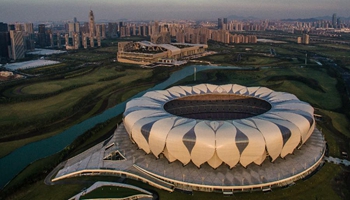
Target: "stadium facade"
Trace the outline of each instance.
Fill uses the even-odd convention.
[[[193,86],[176,86],[168,89],[148,92],[141,97],[133,99],[127,103],[124,115],[124,123],[119,126],[112,137],[81,154],[68,160],[52,181],[58,181],[70,177],[86,175],[113,175],[136,179],[165,190],[172,191],[176,188],[184,190],[217,191],[227,192],[259,190],[268,188],[285,186],[307,176],[317,169],[322,163],[325,150],[325,143],[322,133],[315,128],[315,121],[313,115],[313,108],[308,104],[299,100],[296,96],[288,93],[274,91],[264,87],[249,87],[233,84],[221,85],[202,84]]]
[[[117,58],[118,62],[137,64],[145,65],[155,63],[163,59],[171,59],[175,60],[182,59],[188,56],[191,56],[199,54],[204,53],[208,47],[206,44],[193,44],[183,43],[161,44],[155,44],[151,42],[147,41],[135,42],[130,41],[126,42],[118,42],[118,49]]]

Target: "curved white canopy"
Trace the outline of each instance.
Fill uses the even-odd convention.
[[[206,162],[215,169],[224,163],[231,168],[239,163],[245,167],[252,163],[261,164],[269,154],[271,161],[292,153],[300,145],[306,142],[315,127],[313,113],[314,109],[308,104],[297,99],[294,95],[283,92],[277,92],[264,87],[247,87],[235,84],[218,85],[206,84],[191,86],[175,86],[166,90],[152,91],[145,94],[128,102],[124,114],[124,124],[129,135],[136,144],[147,153],[151,153],[158,158],[161,153],[171,162],[178,160],[185,165],[191,162],[199,167]],[[206,94],[233,94],[260,99],[266,101],[271,105],[271,109],[262,114],[244,119],[224,120],[205,120],[191,119],[171,114],[164,110],[164,105],[168,102],[186,96]]]

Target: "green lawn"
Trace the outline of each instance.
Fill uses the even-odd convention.
[[[0,108],[2,107],[4,111],[0,116],[0,124],[4,125],[8,125],[19,120],[25,122],[30,120],[35,122],[49,118],[55,115],[55,111],[69,108],[79,101],[81,97],[92,90],[104,87],[107,84],[115,83],[116,87],[103,88],[99,96],[100,100],[96,102],[90,110],[83,115],[73,121],[64,124],[53,131],[45,132],[45,134],[18,140],[0,143],[0,157],[4,156],[16,149],[26,144],[53,136],[54,135],[61,132],[65,129],[90,117],[95,114],[111,107],[152,86],[153,84],[148,84],[136,88],[132,88],[129,90],[121,92],[115,92],[117,86],[119,85],[121,89],[129,83],[140,78],[145,78],[151,75],[151,70],[130,70],[125,71],[129,76],[115,79],[117,80],[98,82],[94,85],[90,85],[73,90],[45,99],[33,101],[8,104],[0,104]],[[29,131],[36,125],[34,124],[22,129],[22,131]],[[106,100],[106,104],[102,103]]]
[[[346,45],[338,44],[318,44],[318,46],[327,47],[338,49],[345,50],[350,50],[350,46]]]
[[[335,128],[343,134],[349,138],[350,138],[350,126],[349,121],[344,114],[339,113],[330,111],[322,110],[322,112],[323,112],[327,115],[332,119],[332,123]]]
[[[110,67],[101,67],[91,73],[81,76],[75,78],[63,79],[64,80],[48,81],[44,83],[46,84],[41,83],[37,83],[28,85],[22,88],[21,92],[25,94],[43,94],[53,92],[73,85],[86,84],[88,83],[97,84],[98,80],[114,75],[129,76],[120,79],[126,81],[130,75],[132,80],[136,74],[140,78],[144,76],[148,77],[150,70],[135,70],[129,69],[123,72],[119,72],[114,69],[116,68]],[[104,84],[106,83],[101,83]]]
[[[295,75],[315,79],[323,89],[325,93],[316,90],[308,86],[303,83],[295,81],[289,81],[285,80],[282,84],[274,88],[279,91],[289,92],[296,95],[299,98],[304,101],[306,101],[317,107],[319,107],[330,110],[340,108],[341,106],[341,99],[336,87],[337,80],[329,76],[323,68],[316,69],[314,68],[289,68],[287,69],[270,70],[266,74],[267,76],[288,75]],[[262,81],[261,84],[268,85]]]
[[[277,58],[262,56],[256,56],[242,55],[242,61],[237,63],[239,65],[255,65],[259,66],[275,64],[279,62],[281,62],[281,60]]]
[[[82,79],[78,78],[56,81],[51,81],[44,83],[39,83],[28,86],[24,88],[24,91],[28,93],[42,93],[51,92],[55,88],[67,87],[71,85],[90,82],[95,84],[82,87],[65,92],[62,93],[55,96],[44,99],[24,102],[5,104],[0,104],[0,108],[2,112],[0,116],[0,125],[9,124],[15,121],[22,121],[39,119],[53,116],[58,111],[71,107],[76,103],[84,96],[95,90],[100,89],[110,84],[120,85],[121,86],[141,78],[145,78],[151,76],[151,70],[125,70],[126,75],[115,80],[99,82],[96,82],[96,80],[108,74],[108,70],[100,70],[104,72],[100,74],[88,75]]]
[[[288,92],[295,95],[302,100],[310,103],[314,106],[329,110],[338,109],[341,107],[341,99],[336,87],[337,80],[329,76],[323,68],[284,68],[280,69],[275,68],[265,69],[257,71],[239,71],[226,69],[222,70],[211,70],[197,73],[197,79],[196,83],[207,82],[217,84],[233,83],[248,86],[263,86],[268,87],[276,91]],[[282,75],[288,75],[299,76],[316,80],[325,92],[319,91],[301,82],[297,81],[284,80],[282,81],[274,81],[266,82],[271,77]],[[190,84],[194,84],[193,80],[193,76],[190,76],[185,79],[173,85]],[[215,77],[215,73],[217,73],[221,73],[221,77]]]
[[[82,50],[76,53],[72,53],[61,56],[61,58],[70,60],[74,60],[92,62],[101,61],[103,60],[115,58],[116,56],[115,54],[105,53],[96,51],[86,50]]]

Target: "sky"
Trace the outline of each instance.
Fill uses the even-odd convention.
[[[95,20],[117,20],[121,19],[140,20],[182,19],[192,19],[196,20],[201,19],[214,20],[218,18],[234,15],[246,17],[251,16],[263,19],[307,18],[311,17],[330,16],[336,12],[337,16],[350,17],[350,0],[171,0],[80,0],[0,0],[0,22],[12,23],[19,22],[54,21],[71,20],[75,17],[80,21],[88,21],[88,15],[90,8],[94,11]]]

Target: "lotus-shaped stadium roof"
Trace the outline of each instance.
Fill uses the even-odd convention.
[[[148,154],[152,153],[156,158],[162,154],[171,162],[178,160],[184,165],[192,162],[198,167],[207,162],[211,167],[216,168],[225,163],[231,168],[238,164],[246,167],[252,163],[259,165],[268,157],[273,161],[279,157],[285,157],[306,142],[315,128],[315,123],[313,115],[314,109],[307,103],[301,101],[293,94],[282,92],[276,92],[265,87],[247,87],[235,84],[219,85],[202,84],[193,86],[175,86],[165,90],[151,91],[128,102],[124,114],[124,125],[131,139]]]

